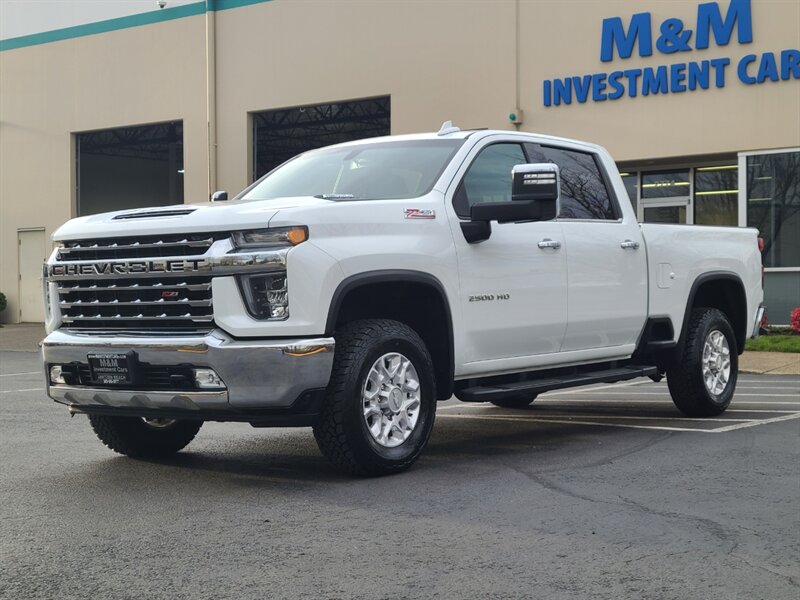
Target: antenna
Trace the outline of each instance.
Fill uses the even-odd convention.
[[[453,126],[452,121],[448,120],[443,123],[440,129],[437,134],[438,136],[442,136],[461,131],[460,128]]]

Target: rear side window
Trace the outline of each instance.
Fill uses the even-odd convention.
[[[526,147],[531,162],[551,162],[559,166],[561,182],[561,205],[559,218],[568,219],[582,219],[613,220],[617,218],[615,207],[595,155],[588,153],[528,143]]]

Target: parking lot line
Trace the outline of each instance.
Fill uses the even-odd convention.
[[[578,395],[581,394],[604,395],[627,396],[658,395],[664,395],[669,393],[666,391],[661,392],[659,391],[639,391],[631,392],[617,391],[611,392],[593,391],[589,392],[585,391],[575,390],[571,393]],[[790,397],[800,399],[800,392],[795,394],[786,394],[782,393],[772,394],[744,393],[735,392],[736,397],[746,396],[749,397]]]
[[[536,405],[546,404],[551,405],[556,404],[573,405],[584,405],[588,404],[597,406],[622,405],[626,407],[634,407],[640,405],[655,405],[672,406],[675,404],[670,400],[653,400],[631,401],[625,400],[616,402],[606,399],[591,400],[589,399],[554,399],[542,398],[535,401]],[[487,403],[464,403],[460,402],[456,404],[438,407],[436,411],[458,408],[478,409],[487,407]],[[794,402],[751,402],[744,403],[737,403],[736,406],[748,405],[771,406],[775,405],[780,406],[796,406],[800,403]],[[783,410],[740,409],[747,412],[779,412],[781,413],[792,412],[798,408],[788,408]]]
[[[44,372],[41,371],[35,371],[31,372],[12,373],[6,374],[0,374],[0,377],[18,376],[21,375],[40,374]]]
[[[590,392],[596,390],[600,390],[612,388],[648,385],[654,385],[656,382],[648,381],[635,381],[631,382],[627,382],[611,384],[604,384],[599,386],[589,387],[582,390],[584,392]],[[551,395],[558,395],[570,393],[574,393],[575,390],[581,388],[573,388],[571,389],[558,391],[546,392]]]
[[[9,390],[4,390],[0,391],[0,393],[6,393],[21,392],[40,391],[44,391],[44,388],[29,388],[25,389]]]
[[[717,428],[697,428],[677,427],[661,425],[650,425],[596,421],[579,419],[549,418],[545,416],[531,417],[522,416],[518,417],[508,416],[444,414],[439,416],[446,418],[498,421],[506,421],[561,424],[570,425],[582,425],[655,430],[664,431],[712,433],[722,433],[800,418],[800,412],[766,419],[755,419]],[[731,421],[733,419],[720,419],[715,422]],[[701,420],[699,419],[691,419],[690,423]],[[592,419],[599,418],[595,415],[591,415]],[[701,419],[707,421],[714,419]],[[672,420],[667,418],[662,420]]]
[[[743,422],[758,421],[761,419],[751,419],[729,418],[722,419],[718,418],[693,418],[678,416],[641,416],[615,415],[611,414],[607,415],[595,414],[588,415],[584,414],[576,414],[574,418],[609,419],[642,420],[656,420],[660,421],[669,420],[684,420],[687,422],[699,422],[703,421],[720,422],[721,420],[733,422]],[[545,418],[553,417],[560,418],[573,418],[573,416],[568,414],[548,414],[524,413],[520,417]],[[493,417],[497,416],[512,417],[516,415],[510,414],[501,414],[497,415],[487,414],[486,417]],[[788,411],[780,411],[785,414]]]
[[[784,414],[794,412],[795,409],[788,409],[780,410],[770,409],[766,410],[762,409],[726,409],[725,413],[735,412],[758,413],[767,413],[765,414],[774,413]]]
[[[687,428],[663,426],[638,425],[625,423],[601,422],[578,420],[552,419],[546,418],[508,417],[501,416],[463,415],[445,414],[440,416],[446,418],[454,418],[478,420],[489,420],[562,424],[575,425],[582,425],[614,427],[685,432],[701,432],[710,433],[716,431],[712,429]]]
[[[749,387],[736,385],[736,390],[741,390],[793,390],[800,394],[800,385],[797,385],[789,387],[783,386],[781,387],[765,385],[756,385]]]
[[[762,425],[779,422],[800,418],[800,412],[792,414],[760,420],[758,420],[754,423],[744,423],[736,424],[720,428],[714,431],[721,433],[741,429],[758,425]]]

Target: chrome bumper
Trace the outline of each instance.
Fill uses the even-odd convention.
[[[136,410],[211,411],[247,411],[288,408],[307,391],[326,387],[331,374],[334,346],[333,338],[237,341],[218,329],[204,336],[155,336],[143,337],[128,335],[109,336],[73,333],[57,330],[47,336],[41,345],[45,365],[87,361],[87,354],[135,350],[139,361],[156,365],[188,365],[213,368],[223,381],[225,388],[218,390],[148,390],[145,382],[139,389],[106,388],[78,385],[50,385],[48,374],[48,395],[57,401],[77,408],[91,406]]]

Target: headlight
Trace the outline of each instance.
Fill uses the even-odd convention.
[[[246,248],[291,246],[295,246],[307,240],[308,238],[308,231],[307,227],[301,226],[295,226],[291,227],[286,227],[232,232],[233,244],[238,248]]]
[[[241,276],[240,281],[244,298],[249,310],[254,317],[261,319],[283,320],[289,317],[287,280],[286,272]]]

